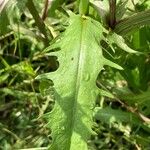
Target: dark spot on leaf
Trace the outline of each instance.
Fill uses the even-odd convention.
[[[147,108],[147,106],[144,106],[142,109],[142,111],[145,111]]]
[[[102,32],[103,36],[106,37],[108,35],[104,32]]]

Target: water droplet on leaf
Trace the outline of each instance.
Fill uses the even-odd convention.
[[[86,74],[84,78],[85,81],[89,81],[90,79],[90,74]]]
[[[61,130],[64,131],[65,129],[64,125],[62,128],[61,126]]]

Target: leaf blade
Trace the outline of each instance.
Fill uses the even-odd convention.
[[[73,150],[78,149],[87,150],[87,140],[92,133],[92,112],[94,105],[95,100],[98,94],[96,84],[96,79],[99,72],[103,67],[105,60],[102,54],[102,50],[100,47],[98,42],[102,35],[102,26],[97,22],[91,19],[83,17],[79,15],[73,15],[71,18],[70,25],[65,32],[60,42],[62,44],[58,44],[62,50],[53,53],[57,55],[60,66],[56,72],[45,74],[39,78],[49,78],[54,81],[55,95],[55,106],[52,112],[48,114],[48,118],[51,118],[50,124],[52,131],[53,142],[51,148],[52,149],[58,149]],[[92,38],[92,42],[90,41]],[[66,119],[69,118],[70,120]]]

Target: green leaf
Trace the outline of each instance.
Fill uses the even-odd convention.
[[[95,110],[94,114],[95,118],[95,119],[100,120],[105,123],[109,124],[115,122],[130,123],[136,125],[142,124],[142,122],[138,117],[133,114],[129,112],[125,112],[121,110],[113,109],[109,107],[103,108],[96,107]]]
[[[54,17],[55,13],[55,10],[59,8],[58,7],[62,5],[64,2],[64,0],[55,0],[51,2],[51,6],[49,10],[48,9],[48,13],[50,17]],[[65,1],[66,1],[67,0],[65,0]]]
[[[150,91],[149,89],[146,91],[142,92],[138,94],[135,94],[129,90],[122,88],[123,89],[119,88],[116,88],[115,91],[118,97],[132,104],[140,105],[144,103],[147,104],[150,98],[149,99],[150,95]]]
[[[1,84],[7,80],[9,76],[9,73],[4,73],[6,74],[0,75],[0,84]]]
[[[31,101],[32,97],[34,99],[36,99],[37,96],[40,96],[40,94],[34,92],[30,92],[22,91],[11,88],[1,88],[0,91],[1,96],[2,94],[14,96],[16,98],[24,100],[25,99],[30,98]]]
[[[6,12],[2,10],[4,9],[6,4],[7,4],[8,1],[3,1],[2,3],[1,1],[0,10],[0,23],[1,21],[0,26],[0,35],[4,34],[8,32],[7,25],[9,24],[9,20]]]
[[[94,106],[95,101],[99,92],[96,84],[96,80],[99,73],[103,68],[103,65],[110,65],[116,67],[114,63],[112,63],[103,57],[102,53],[102,49],[100,46],[100,40],[105,39],[102,33],[106,31],[105,30],[100,23],[90,18],[84,17],[79,16],[81,15],[71,15],[70,25],[63,34],[62,38],[57,41],[52,47],[55,48],[60,47],[62,51],[56,51],[49,54],[54,55],[58,57],[59,65],[60,65],[57,71],[50,73],[48,73],[38,76],[37,79],[41,79],[46,78],[50,79],[54,82],[55,94],[55,104],[54,108],[51,113],[46,114],[52,130],[52,137],[53,141],[50,149],[57,150],[75,150],[79,149],[83,150],[87,150],[87,141],[92,133],[92,113]]]
[[[7,71],[16,71],[17,72],[26,75],[24,74],[31,76],[35,76],[35,73],[30,63],[26,61],[23,61],[17,64],[15,64],[11,66],[6,67],[5,69],[1,69],[0,71],[0,75],[5,72],[7,73]]]
[[[30,63],[26,61],[22,61],[24,62],[21,62],[12,66],[11,69],[12,69],[23,74],[26,74],[31,76],[35,76],[35,73]]]
[[[121,110],[117,109],[112,109],[111,107],[107,107],[103,108],[96,107],[94,111],[94,115],[95,119],[102,121],[102,122],[110,125],[111,123],[112,125],[116,123],[116,122],[119,123],[126,123],[130,125],[131,126],[135,126],[143,128],[146,132],[150,133],[150,127],[143,123],[143,122],[138,116],[130,112],[125,112]],[[117,127],[118,129],[118,126]]]
[[[53,94],[49,94],[51,93],[49,92],[53,90],[52,85],[52,81],[47,79],[45,79],[41,81],[39,87],[40,93],[44,96],[51,95]]]
[[[107,91],[100,89],[99,88],[100,95],[111,98],[111,99],[115,98],[113,94]]]
[[[20,12],[26,8],[26,4],[27,0],[21,0],[23,1],[17,0],[6,0],[6,1],[4,0],[2,3],[2,5],[0,5],[0,23],[1,21],[0,26],[0,35],[5,34],[9,31],[11,25],[15,24],[19,22],[19,19],[21,14]]]
[[[121,21],[116,25],[114,30],[117,34],[124,35],[125,35],[134,30],[142,26],[146,25],[150,25],[150,10],[145,10],[147,11],[138,12],[140,13],[135,14],[132,16]]]
[[[125,41],[122,36],[119,35],[115,33],[110,33],[107,37],[110,44],[115,44],[123,50],[129,53],[140,53],[134,50],[129,47],[128,46],[125,42]]]
[[[109,2],[107,1],[97,1],[99,0],[93,1],[93,0],[89,2],[92,4],[92,5],[96,10],[98,14],[101,18],[104,23],[106,24],[108,22],[109,8]]]
[[[127,9],[126,5],[127,5],[128,0],[121,0],[117,2],[116,11],[116,20],[119,21],[124,15]]]

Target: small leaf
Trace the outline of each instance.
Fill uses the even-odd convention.
[[[115,68],[119,70],[123,70],[123,68],[117,64],[112,62],[112,61],[106,59],[105,61],[105,65],[107,65],[111,67]]]
[[[40,96],[40,94],[33,92],[29,92],[18,90],[11,88],[1,88],[0,91],[0,93],[4,93],[6,95],[10,95],[16,98],[20,99],[24,100],[22,99],[32,98],[36,99],[36,96]]]
[[[0,84],[1,84],[7,80],[9,76],[9,73],[6,73],[1,75],[0,73]]]
[[[0,7],[0,23],[1,21],[0,26],[0,35],[6,34],[9,31],[11,27],[11,25],[13,25],[19,22],[20,17],[21,13],[20,12],[22,11],[26,8],[26,4],[27,0],[20,0],[22,1],[18,0],[3,0],[2,5]]]
[[[97,1],[92,1],[90,2],[95,9],[96,9],[98,14],[101,18],[104,23],[108,23],[107,22],[108,17],[107,19],[109,12],[109,2],[107,1],[99,1],[95,0]]]
[[[111,98],[111,99],[115,98],[113,94],[107,91],[100,89],[99,88],[100,95]]]
[[[53,0],[52,2],[51,0],[51,5],[49,11],[48,9],[48,13],[49,15],[47,16],[54,17],[55,13],[55,10],[59,8],[58,7],[62,5],[64,2],[64,0]]]
[[[52,85],[53,85],[51,80],[46,79],[42,79],[39,86],[40,93],[44,96],[51,95],[50,92],[52,92],[52,88],[53,90]]]
[[[110,44],[115,44],[123,50],[129,53],[140,53],[136,51],[127,46],[124,39],[123,38],[123,37],[115,33],[110,33],[107,37]]]
[[[137,125],[142,124],[142,122],[138,117],[133,114],[128,112],[124,112],[121,110],[113,109],[109,107],[103,108],[96,107],[95,109],[95,113],[94,114],[96,115],[94,115],[97,120],[101,120],[103,122],[108,124],[112,123],[111,121],[117,122],[134,123],[132,124]],[[112,118],[114,119],[111,119]]]
[[[126,5],[127,5],[128,0],[121,0],[117,3],[116,10],[116,20],[119,21],[124,15],[127,9]]]
[[[30,63],[26,61],[22,62],[21,62],[17,64],[12,66],[11,69],[13,69],[18,72],[32,76],[35,76],[35,73]]]
[[[140,104],[140,105],[149,101],[150,94],[150,90],[145,91],[140,93],[141,94],[135,94],[132,92],[126,89],[126,91],[124,88],[120,89],[121,88],[117,88],[113,91],[116,92],[117,96],[122,99],[130,103],[135,103],[133,104],[137,103],[135,104]]]

